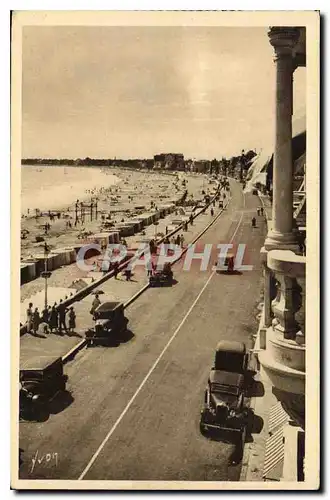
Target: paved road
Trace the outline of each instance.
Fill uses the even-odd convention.
[[[68,387],[74,400],[62,411],[57,407],[46,422],[20,424],[20,447],[24,450],[20,478],[25,479],[181,480],[200,481],[239,480],[240,466],[228,467],[228,459],[233,450],[232,445],[207,439],[199,434],[199,414],[209,370],[213,360],[215,346],[220,339],[242,340],[251,346],[251,334],[256,332],[257,323],[255,318],[261,285],[259,250],[264,240],[265,224],[260,221],[256,229],[251,229],[251,217],[255,214],[258,198],[249,194],[244,196],[238,184],[232,183],[232,200],[228,208],[219,219],[205,234],[203,243],[247,243],[247,255],[245,262],[253,265],[253,270],[234,275],[213,273],[211,269],[201,272],[196,263],[189,272],[182,270],[180,262],[173,268],[178,282],[172,288],[150,289],[127,310],[131,334],[120,346],[112,348],[97,348],[81,351],[73,362],[65,367],[69,377]],[[40,460],[33,467],[35,454]],[[211,263],[216,260],[212,254]]]

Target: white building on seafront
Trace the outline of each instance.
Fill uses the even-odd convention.
[[[270,430],[265,446],[265,455],[263,476],[265,480],[304,481],[305,433],[305,375],[306,367],[305,356],[306,352],[305,335],[305,291],[306,259],[301,243],[306,237],[305,151],[299,151],[299,156],[294,163],[293,149],[294,145],[292,123],[294,71],[299,67],[306,67],[306,37],[305,28],[287,27],[270,27],[268,36],[275,53],[276,77],[276,123],[275,144],[273,152],[266,151],[260,161],[265,165],[272,157],[271,201],[268,206],[268,232],[261,254],[264,276],[264,295],[263,312],[257,339],[256,350],[261,368],[261,380],[267,381],[274,398],[274,404],[269,411],[270,420],[267,424]],[[261,163],[258,175],[263,171]]]

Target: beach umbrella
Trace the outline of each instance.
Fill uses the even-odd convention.
[[[102,290],[96,290],[91,293],[93,295],[97,295],[104,294],[104,291]]]

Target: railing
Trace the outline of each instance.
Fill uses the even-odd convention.
[[[287,250],[271,250],[264,259],[265,272],[268,277],[269,287],[265,287],[264,318],[264,328],[260,329],[265,337],[262,342],[260,333],[260,348],[258,352],[258,358],[263,372],[267,375],[273,387],[273,393],[294,421],[304,428],[305,403],[305,278],[306,258]]]
[[[291,251],[273,250],[268,253],[267,260],[267,266],[273,274],[275,278],[277,291],[276,296],[271,305],[272,311],[274,317],[272,321],[273,330],[288,340],[295,341],[300,345],[304,344],[305,336],[305,275],[306,257],[297,255]]]

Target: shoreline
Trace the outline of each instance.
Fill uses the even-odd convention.
[[[56,198],[53,206],[47,206],[47,208],[33,207],[26,207],[21,210],[21,217],[24,218],[31,219],[35,218],[36,209],[42,213],[48,213],[49,210],[53,212],[66,212],[68,207],[74,206],[76,199],[86,202],[92,198],[90,191],[94,191],[99,190],[103,185],[99,182],[88,190],[88,183],[84,187],[81,182],[81,187],[79,190],[79,184],[72,181],[74,183],[71,187],[77,188],[76,194],[72,193],[71,199],[66,202],[60,202],[57,204]],[[90,170],[92,169],[96,170],[103,175],[104,179],[103,187],[108,188],[119,185],[121,181],[120,175],[116,175],[113,171],[113,169],[104,168],[103,166],[84,167],[79,167],[60,165],[62,166],[42,165],[40,168],[44,169],[44,167],[64,169],[69,169],[76,172],[78,171],[82,172],[86,169]],[[22,165],[21,169],[27,169],[29,168],[38,169],[39,165]],[[106,182],[106,176],[111,175],[109,182]],[[59,190],[61,187],[60,183],[54,187]],[[21,195],[24,200],[24,191]],[[47,171],[43,170],[41,171],[44,173]],[[31,203],[25,203],[26,206]],[[66,186],[64,182],[62,186]]]

